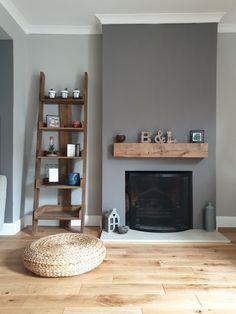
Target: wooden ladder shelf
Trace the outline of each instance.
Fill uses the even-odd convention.
[[[88,74],[84,72],[84,87],[82,96],[79,98],[48,98],[45,94],[45,74],[40,71],[39,107],[37,133],[37,145],[36,150],[35,173],[34,198],[33,219],[33,226],[32,231],[34,235],[37,232],[38,220],[42,219],[53,220],[59,220],[60,225],[66,229],[71,227],[71,220],[80,220],[81,224],[80,232],[83,232],[84,226],[84,221],[86,206],[86,184],[87,162],[87,109],[88,87]],[[41,176],[42,170],[43,162],[48,160],[50,163],[54,162],[58,164],[59,178],[59,182],[55,183],[49,183],[47,178]],[[57,132],[58,148],[58,153],[54,156],[47,156],[43,148],[43,140],[51,134],[50,132]],[[60,127],[50,127],[44,122],[46,113],[45,105],[56,106],[55,109],[58,109],[58,114],[60,121]],[[57,189],[57,205],[53,204],[46,204],[39,207],[41,189]],[[75,163],[82,163],[80,166],[81,171],[80,176],[80,185],[69,185],[67,177],[69,172],[74,172]],[[76,136],[82,149],[82,153],[78,156],[67,157],[67,144],[72,144],[75,137]],[[74,110],[83,122],[81,127],[75,127],[72,126]],[[78,194],[74,197],[80,200],[80,204],[72,204],[72,191]],[[71,136],[75,133],[78,135]]]

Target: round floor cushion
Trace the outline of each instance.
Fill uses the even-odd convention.
[[[23,256],[23,262],[26,268],[37,275],[44,277],[62,277],[78,275],[89,271],[101,264],[105,257],[106,249],[103,243],[100,239],[82,234],[67,233],[58,234],[44,237],[33,242],[25,249]]]

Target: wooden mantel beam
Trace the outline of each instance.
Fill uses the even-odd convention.
[[[167,143],[163,144],[155,143],[115,143],[113,147],[113,156],[120,158],[204,158],[208,157],[208,143]]]

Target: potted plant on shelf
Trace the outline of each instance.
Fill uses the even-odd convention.
[[[55,148],[54,142],[54,138],[55,137],[51,136],[49,138],[49,143],[48,147],[47,156],[57,156],[57,154]]]

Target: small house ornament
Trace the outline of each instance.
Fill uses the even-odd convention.
[[[117,229],[120,225],[120,217],[117,212],[116,208],[111,209],[113,210],[108,211],[105,215],[105,231],[108,232],[112,232]]]

